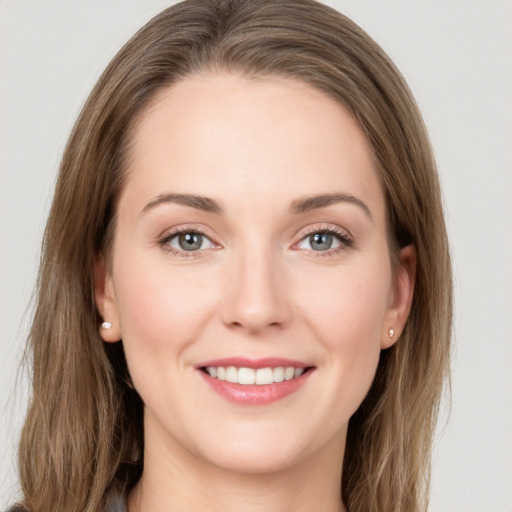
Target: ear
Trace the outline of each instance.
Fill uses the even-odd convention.
[[[95,297],[96,306],[100,314],[103,321],[111,324],[111,328],[105,328],[99,326],[101,338],[106,342],[117,342],[122,338],[121,330],[112,277],[106,266],[105,258],[103,254],[99,254],[96,258],[94,266],[94,275]]]
[[[389,306],[385,316],[381,338],[381,349],[390,348],[399,338],[403,330],[409,314],[412,304],[416,275],[416,264],[417,258],[415,246],[411,244],[400,250],[399,255],[399,263],[394,273]]]

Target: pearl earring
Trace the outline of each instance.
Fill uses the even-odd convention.
[[[112,323],[105,321],[103,323],[102,321],[101,328],[107,330],[111,328],[112,327]]]
[[[393,328],[390,328],[389,330],[389,334],[390,338],[394,338],[395,334],[395,332]]]

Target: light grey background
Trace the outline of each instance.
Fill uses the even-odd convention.
[[[508,0],[334,0],[329,3],[354,19],[378,41],[396,62],[408,80],[424,114],[440,168],[455,267],[456,307],[452,411],[448,419],[446,401],[435,449],[431,512],[512,512],[512,64],[512,2]],[[39,246],[60,155],[77,112],[106,63],[137,28],[171,2],[160,0],[111,0],[107,1],[53,0],[0,0],[0,420],[0,510],[16,498],[15,447],[26,401],[26,380],[13,389],[30,311],[25,314],[35,280]]]

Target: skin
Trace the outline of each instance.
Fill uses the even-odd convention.
[[[415,248],[401,249],[398,267],[393,273],[386,233],[385,197],[368,144],[358,124],[341,105],[306,84],[282,79],[249,79],[238,76],[215,74],[191,77],[163,91],[142,115],[135,128],[127,181],[119,199],[117,223],[109,269],[100,255],[96,265],[96,299],[102,317],[114,325],[101,333],[105,342],[117,342],[122,336],[131,377],[145,404],[145,465],[142,478],[129,497],[129,510],[224,511],[344,511],[340,490],[347,423],[370,388],[381,351],[398,340],[410,308],[414,286]],[[294,393],[269,405],[236,405],[208,388],[196,367],[202,361],[234,356],[290,358],[315,367],[304,385]],[[212,198],[223,208],[222,214],[160,199],[163,194],[192,194]],[[335,193],[352,197],[365,204],[344,200],[298,213],[289,207],[305,197]],[[177,238],[169,238],[176,228],[205,233],[201,250],[181,251]],[[331,250],[314,250],[308,237],[323,230],[336,230]]]

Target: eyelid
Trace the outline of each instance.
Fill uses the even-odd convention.
[[[211,239],[216,238],[208,233],[209,230],[192,225],[181,225],[165,230],[157,239],[157,244],[165,250],[176,256],[187,258],[200,256],[208,249],[218,249],[222,245]],[[187,251],[179,249],[170,245],[169,241],[183,233],[194,233],[200,235],[208,240],[212,246],[206,249],[200,249],[193,251]]]
[[[209,234],[210,230],[192,224],[190,225],[181,225],[169,228],[160,235],[157,240],[158,245],[174,255],[182,257],[197,257],[203,255],[209,249],[218,249],[223,247],[215,239],[216,237]],[[321,223],[322,224],[310,225],[303,229],[295,236],[295,240],[290,249],[305,251],[313,253],[317,256],[333,254],[346,249],[354,245],[353,237],[348,230],[339,226],[331,224]],[[212,247],[190,251],[181,250],[172,246],[168,243],[171,239],[183,233],[196,233],[206,238],[212,245]],[[305,249],[297,246],[306,238],[314,233],[327,233],[336,237],[340,243],[340,246],[322,251],[316,251],[312,249]]]
[[[354,242],[353,237],[349,231],[336,225],[321,223],[323,224],[312,225],[302,230],[297,234],[296,239],[291,248],[297,250],[302,250],[316,253],[316,255],[327,255],[353,246]],[[323,251],[317,251],[299,248],[298,245],[309,236],[316,233],[328,233],[338,238],[341,246]]]
[[[211,240],[204,234],[190,231],[187,231],[183,233],[176,233],[168,237],[165,243],[171,247],[179,251],[182,250],[179,246],[180,240],[183,235],[190,235],[190,234],[201,238],[201,246],[195,250],[191,250],[189,251],[185,250],[185,252],[197,252],[211,248],[214,248],[215,246]],[[178,241],[178,247],[172,242]]]

